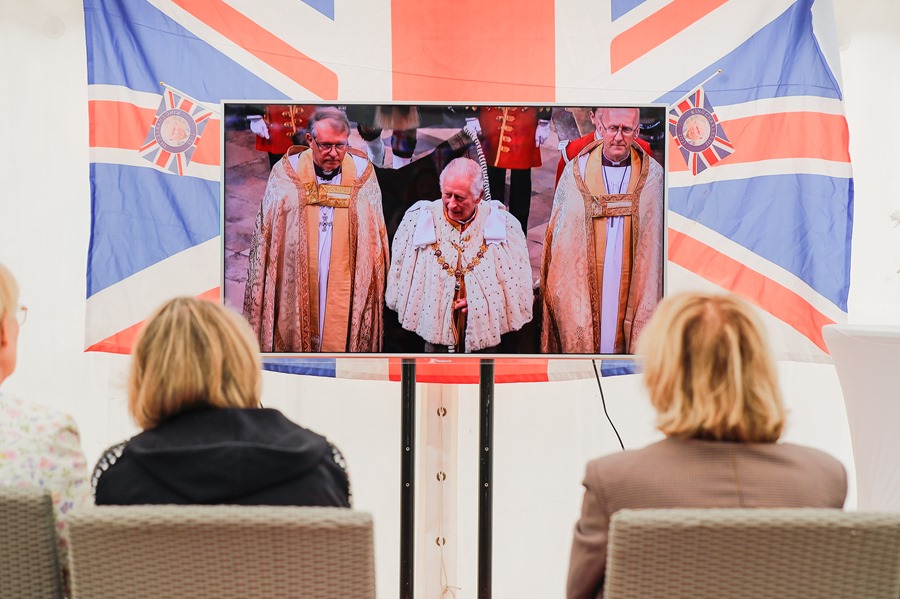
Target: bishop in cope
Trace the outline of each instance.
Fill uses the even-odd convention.
[[[262,352],[376,352],[381,349],[383,330],[383,301],[388,255],[387,237],[381,202],[381,194],[372,166],[363,153],[348,146],[350,125],[344,113],[334,107],[320,108],[308,122],[307,147],[293,146],[272,169],[253,233],[243,311],[257,335]]]
[[[541,285],[543,304],[541,351],[549,353],[604,354],[633,353],[636,340],[662,296],[664,177],[663,167],[636,142],[640,125],[639,108],[606,108],[598,119],[599,138],[587,144],[564,168],[558,183],[545,236],[541,266]]]

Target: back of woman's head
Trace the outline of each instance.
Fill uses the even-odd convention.
[[[244,320],[227,308],[211,302],[192,298],[177,298],[164,303],[148,321],[136,340],[129,383],[129,410],[136,423],[143,429],[153,428],[165,419],[187,410],[201,407],[234,408],[257,407],[260,401],[261,385],[259,348],[251,329]]]
[[[775,442],[784,429],[785,413],[779,392],[775,367],[759,324],[749,305],[735,296],[692,293],[683,293],[664,299],[639,338],[638,353],[644,356],[645,383],[657,415],[657,427],[668,436],[747,442]]]

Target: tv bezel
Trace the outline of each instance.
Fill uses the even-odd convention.
[[[646,110],[659,110],[659,124],[662,129],[661,160],[655,156],[664,169],[663,210],[663,230],[660,235],[662,242],[662,300],[668,293],[668,216],[669,194],[669,161],[672,154],[668,129],[668,104],[640,102],[633,103],[603,102],[592,104],[580,102],[553,102],[545,103],[523,102],[399,102],[395,101],[373,102],[348,101],[334,102],[269,99],[271,100],[222,100],[221,107],[223,116],[220,137],[220,246],[219,258],[220,276],[220,302],[242,314],[243,297],[236,303],[226,295],[226,274],[227,242],[229,229],[226,196],[227,149],[226,137],[230,131],[249,129],[230,126],[226,118],[230,107],[237,105],[311,105],[321,107],[374,106],[475,107],[546,107],[552,110],[562,109],[625,108],[638,108],[642,110],[642,119]],[[450,358],[479,358],[499,360],[532,359],[600,359],[633,360],[635,354],[619,353],[454,353],[430,353],[423,350],[416,352],[262,352],[263,358],[412,358],[440,358],[443,362]],[[558,160],[545,160],[540,168],[555,172]],[[355,121],[351,121],[351,141],[356,133]],[[542,147],[546,147],[556,135],[555,129]],[[386,317],[395,312],[384,305]],[[542,308],[538,300],[534,306],[536,311]],[[265,153],[261,152],[260,160],[267,160]],[[554,151],[557,158],[561,155],[558,149]],[[414,160],[426,154],[415,154]],[[386,141],[386,156],[390,141]],[[551,187],[551,205],[554,192]],[[533,313],[532,322],[538,315]],[[540,337],[540,329],[535,332]]]

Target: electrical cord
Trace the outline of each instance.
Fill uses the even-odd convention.
[[[608,413],[599,373],[597,367],[596,360],[591,359],[596,378],[604,412],[611,427],[615,433],[621,448],[624,452],[625,448],[623,442],[611,418]]]

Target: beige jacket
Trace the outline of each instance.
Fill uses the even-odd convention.
[[[788,443],[750,444],[668,438],[644,448],[601,457],[588,463],[584,480],[585,492],[581,516],[575,527],[567,584],[567,599],[593,598],[601,596],[607,555],[607,535],[610,516],[618,510],[629,508],[762,508],[789,507],[842,508],[848,491],[846,473],[840,461],[818,450]]]

